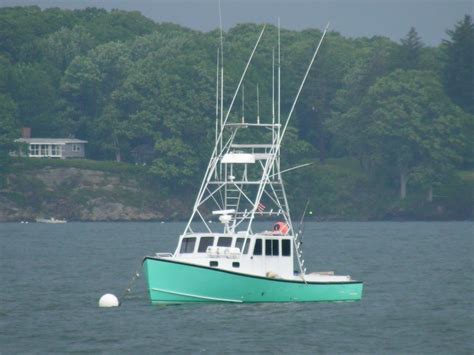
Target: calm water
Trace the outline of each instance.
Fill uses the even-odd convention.
[[[146,294],[144,280],[139,278],[133,291],[120,308],[100,309],[97,305],[99,296],[110,291],[120,297],[144,255],[157,251],[172,251],[178,234],[184,229],[182,223],[69,223],[65,225],[30,224],[0,224],[0,354],[21,352],[148,353],[166,352],[179,353],[264,353],[474,353],[474,310],[473,249],[474,223],[380,223],[307,223],[305,240],[305,257],[308,270],[334,270],[340,273],[348,273],[365,281],[363,301],[356,303],[280,304],[151,306]]]

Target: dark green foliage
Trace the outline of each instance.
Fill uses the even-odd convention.
[[[16,148],[14,142],[13,142],[16,137],[16,129],[17,125],[16,120],[17,107],[15,103],[8,95],[0,94],[0,174],[1,176],[2,170],[6,170],[6,167],[9,162],[9,152]],[[1,179],[0,181],[0,187],[1,185]]]
[[[404,39],[401,40],[402,45],[399,51],[399,64],[401,68],[406,69],[420,69],[420,62],[422,51],[424,46],[414,27],[412,27]]]
[[[63,27],[58,31],[51,34],[41,40],[40,45],[43,57],[46,62],[50,63],[63,73],[74,58],[77,56],[86,54],[88,50],[92,49],[95,45],[95,41],[94,38],[85,27],[77,25],[72,28]]]
[[[53,120],[55,104],[58,98],[58,93],[55,87],[54,78],[43,64],[39,63],[26,63],[20,62],[13,66],[10,71],[10,75],[9,88],[8,92],[17,104],[19,123],[24,127],[31,127],[38,136],[48,135],[55,126],[56,122]]]
[[[445,63],[443,71],[443,78],[446,91],[453,101],[470,113],[474,114],[474,25],[470,16],[465,14],[464,19],[458,22],[454,29],[446,31],[451,39],[444,41]]]

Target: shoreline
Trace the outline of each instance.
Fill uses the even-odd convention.
[[[333,219],[311,218],[305,218],[305,223],[309,222],[313,223],[384,223],[389,222],[398,223],[423,222],[427,223],[446,222],[474,222],[474,219]],[[125,219],[93,220],[86,219],[82,220],[67,220],[67,223],[185,223],[189,221],[186,219]],[[36,222],[35,220],[21,219],[13,219],[11,220],[0,220],[0,223],[21,223],[28,222],[24,224],[36,223],[47,224],[49,223]],[[272,220],[263,220],[257,221],[262,223],[267,222],[276,222],[280,220],[274,219]],[[212,223],[218,224],[218,221],[213,221]]]

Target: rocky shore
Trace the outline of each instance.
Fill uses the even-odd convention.
[[[54,218],[72,221],[123,221],[184,220],[190,215],[196,191],[185,191],[181,189],[173,193],[162,187],[146,168],[129,164],[88,160],[64,161],[17,160],[7,173],[0,171],[0,222],[32,221],[38,218]],[[315,167],[308,179],[302,177],[298,180],[288,182],[290,187],[289,196],[294,215],[300,215],[308,196],[312,196],[310,209],[315,212],[307,220],[355,221],[386,220],[396,221],[419,220],[472,220],[474,216],[473,196],[474,186],[474,173],[468,172],[453,179],[436,191],[437,195],[433,202],[427,202],[424,195],[411,194],[411,200],[401,201],[392,190],[373,185],[364,175],[354,169],[333,164]]]
[[[40,217],[51,217],[65,219],[69,221],[139,221],[176,219],[186,210],[186,206],[181,199],[167,197],[142,182],[135,179],[107,172],[70,167],[64,168],[48,167],[38,169],[8,174],[4,188],[0,192],[0,222],[15,221],[30,221]]]

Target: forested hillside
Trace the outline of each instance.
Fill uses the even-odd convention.
[[[146,163],[142,172],[155,182],[157,189],[188,195],[196,191],[214,142],[216,61],[219,31],[198,32],[172,24],[156,23],[137,12],[113,11],[91,8],[81,10],[41,9],[37,7],[0,8],[0,164],[1,184],[7,184],[6,175],[16,173],[17,160],[7,157],[22,127],[31,127],[33,137],[73,137],[88,140],[87,157],[94,160],[112,160],[125,164]],[[472,218],[474,110],[474,25],[467,15],[447,31],[448,39],[436,47],[426,47],[414,28],[407,28],[407,35],[397,43],[385,37],[345,38],[334,30],[328,34],[303,91],[284,144],[285,165],[289,167],[303,162],[316,162],[311,168],[287,174],[295,189],[288,189],[297,210],[310,195],[316,212],[323,215],[362,218],[380,218],[414,211],[413,215],[421,217],[449,209],[451,218]],[[256,120],[256,86],[260,88],[260,114],[262,121],[271,120],[272,70],[272,50],[277,44],[276,27],[269,25],[245,80],[245,106],[242,114],[240,98],[230,119],[238,121],[244,112],[247,121]],[[291,31],[282,29],[282,117],[286,117],[307,64],[321,34],[320,30]],[[240,76],[261,27],[256,24],[241,24],[224,33],[225,90],[223,103],[228,107]],[[343,213],[344,205],[352,212]]]

